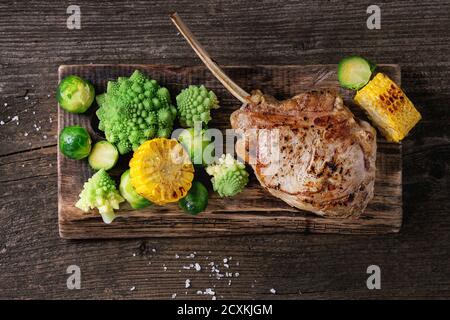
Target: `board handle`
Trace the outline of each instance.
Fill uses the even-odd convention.
[[[224,86],[231,94],[243,103],[247,103],[250,95],[227,76],[225,72],[213,61],[208,53],[198,41],[183,21],[179,15],[175,11],[175,13],[170,14],[170,18],[177,28],[187,41],[196,53],[206,66],[213,74]]]

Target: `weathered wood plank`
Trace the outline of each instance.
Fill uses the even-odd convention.
[[[293,208],[266,192],[252,175],[248,186],[241,194],[229,199],[220,198],[216,193],[211,192],[208,208],[201,215],[193,217],[185,214],[174,204],[161,207],[157,206],[140,210],[132,210],[126,207],[119,211],[119,217],[112,225],[105,225],[95,211],[87,215],[74,206],[84,182],[93,174],[86,161],[72,161],[59,154],[59,219],[60,233],[63,238],[105,238],[150,237],[174,237],[198,235],[217,236],[230,234],[292,232],[302,232],[366,234],[397,232],[401,226],[402,216],[401,161],[401,145],[388,143],[380,135],[377,156],[377,172],[374,198],[370,203],[363,216],[358,219],[340,219],[324,218]],[[156,79],[174,93],[191,84],[204,84],[216,92],[220,101],[221,108],[214,112],[210,127],[223,130],[230,128],[229,115],[240,105],[203,66],[189,67],[146,65],[120,65],[116,66],[100,65],[60,66],[59,73],[60,80],[69,74],[75,74],[91,81],[96,87],[97,93],[105,90],[107,81],[122,76],[128,76],[136,69],[140,69]],[[260,89],[279,98],[286,98],[307,90],[321,88],[334,88],[339,91],[335,65],[297,66],[285,66],[225,67],[225,69],[235,81],[245,88]],[[69,114],[61,109],[59,113],[59,128],[76,124],[86,127],[93,138],[100,139],[95,126],[93,109],[86,115]],[[398,66],[382,66],[379,68],[400,83],[400,70]],[[121,161],[111,173],[116,180],[127,167],[127,161]],[[340,90],[347,104],[358,114],[363,115],[351,102],[351,91]],[[206,178],[207,186],[212,189]]]
[[[217,298],[240,299],[409,298],[450,298],[450,248],[450,167],[447,162],[450,157],[450,35],[449,2],[440,0],[377,2],[382,10],[382,29],[369,31],[365,26],[367,6],[373,1],[221,1],[193,2],[188,0],[155,2],[124,0],[119,2],[78,0],[82,13],[82,30],[66,30],[66,3],[47,1],[1,1],[0,7],[0,121],[20,114],[20,123],[0,126],[0,175],[5,182],[0,184],[0,298],[84,298],[158,298],[169,299],[174,292],[178,298],[208,299],[195,291],[216,285]],[[166,17],[174,9],[179,12],[211,54],[221,65],[270,64],[313,64],[336,63],[345,55],[359,53],[378,63],[399,63],[402,68],[402,86],[423,115],[423,119],[403,143],[404,222],[400,233],[395,235],[357,236],[285,234],[203,238],[135,240],[66,241],[59,239],[57,223],[56,123],[57,107],[53,96],[58,80],[55,71],[60,64],[123,63],[195,65],[200,63]],[[209,260],[219,262],[230,256],[240,263],[238,278],[233,278],[231,287],[226,281],[215,281],[205,268],[199,273],[182,269],[190,261],[174,259],[175,254],[187,255],[198,251],[197,260],[204,268]],[[65,270],[69,264],[79,264],[82,271],[82,290],[67,290]],[[382,290],[366,290],[366,267],[377,263],[382,269]],[[185,296],[184,281],[191,278],[192,286]],[[278,289],[275,296],[268,292],[271,287]],[[39,132],[34,129],[35,122],[43,127]],[[30,98],[27,102],[23,96],[27,90]]]

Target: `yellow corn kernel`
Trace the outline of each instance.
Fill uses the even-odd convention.
[[[378,73],[369,83],[356,93],[354,101],[365,110],[368,116],[386,138],[389,141],[400,142],[417,123],[421,118],[420,114],[398,85],[388,77],[382,73]]]
[[[159,205],[163,205],[171,202],[175,202],[184,197],[191,188],[194,175],[194,168],[188,154],[181,145],[175,139],[157,138],[145,142],[134,152],[133,157],[130,162],[130,174],[131,182],[137,193],[149,200]]]

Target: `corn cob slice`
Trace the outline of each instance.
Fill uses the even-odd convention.
[[[388,141],[400,142],[417,123],[421,118],[421,116],[412,103],[404,93],[399,86],[394,83],[391,79],[382,73],[378,73],[367,85],[357,92],[354,99],[356,103],[365,110],[369,117],[378,128]]]
[[[157,138],[145,142],[134,152],[133,157],[130,162],[130,175],[132,184],[138,194],[154,203],[161,205],[177,201],[185,196],[191,187],[194,176],[194,168],[188,154],[181,145],[175,139]]]

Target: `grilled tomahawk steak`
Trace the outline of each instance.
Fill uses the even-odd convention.
[[[362,213],[373,196],[375,176],[376,144],[376,130],[366,122],[356,120],[350,110],[344,106],[342,98],[332,91],[327,90],[303,93],[283,101],[279,101],[258,91],[253,92],[248,102],[231,115],[231,126],[241,134],[236,145],[238,156],[250,163],[261,185],[274,196],[299,209],[310,211],[322,216],[339,217],[357,217]]]

